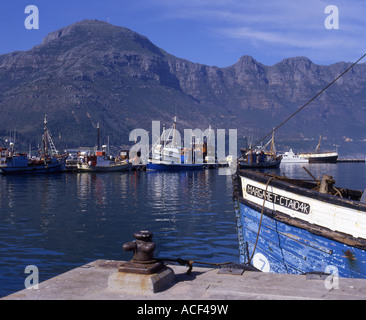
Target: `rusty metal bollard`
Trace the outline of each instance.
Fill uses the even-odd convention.
[[[123,245],[123,250],[128,251],[133,251],[134,253],[132,261],[138,263],[152,263],[156,262],[153,256],[153,252],[155,249],[155,245],[152,240],[153,234],[149,231],[140,231],[133,234],[136,240],[132,242],[128,242]]]
[[[155,273],[166,267],[163,263],[155,259],[154,258],[155,243],[152,241],[153,233],[149,231],[143,230],[145,231],[140,231],[133,234],[136,240],[134,241],[123,244],[123,250],[128,251],[133,251],[133,258],[129,261],[122,264],[118,269],[119,272],[126,272],[144,274],[150,274]]]

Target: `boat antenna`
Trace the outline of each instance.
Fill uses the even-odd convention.
[[[293,117],[308,105],[324,92],[340,78],[348,72],[366,56],[366,52],[355,62],[331,82],[325,87],[320,91],[312,98],[308,101],[300,108],[286,119],[280,124],[271,131],[255,144],[252,148],[253,149],[260,143],[277,130],[281,127]]]
[[[97,148],[98,152],[100,149],[100,136],[99,125],[99,121],[97,124],[97,147],[98,149]]]

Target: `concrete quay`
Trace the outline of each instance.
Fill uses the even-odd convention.
[[[111,276],[116,274],[121,261],[97,260],[40,283],[38,289],[25,289],[2,298],[1,300],[146,300],[247,300],[310,300],[314,299],[331,300],[361,300],[366,299],[366,280],[343,278],[335,279],[327,284],[327,280],[316,275],[309,278],[304,275],[295,275],[266,273],[251,271],[244,271],[241,275],[220,273],[220,269],[199,267],[194,266],[190,275],[185,274],[189,267],[169,264],[169,268],[174,271],[174,280],[166,289],[155,293],[137,290],[120,290],[107,285]]]

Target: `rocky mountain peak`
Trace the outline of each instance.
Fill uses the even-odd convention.
[[[235,65],[225,68],[207,66],[174,57],[156,46],[147,38],[127,28],[112,25],[106,22],[94,20],[84,20],[52,32],[43,39],[42,43],[25,52],[14,52],[0,56],[0,144],[11,128],[29,138],[24,144],[35,143],[42,128],[43,115],[47,112],[50,129],[61,137],[63,146],[93,145],[95,134],[95,123],[100,122],[105,135],[109,135],[111,145],[119,145],[128,142],[129,132],[136,128],[151,130],[151,120],[159,120],[163,123],[170,123],[174,115],[189,128],[237,128],[239,137],[253,135],[260,138],[294,111],[343,71],[348,64],[340,63],[328,66],[320,66],[305,57],[288,58],[272,66],[266,66],[247,55],[242,56]],[[350,72],[294,119],[281,129],[277,141],[286,140],[302,142],[316,140],[321,133],[326,143],[347,146],[353,140],[366,141],[366,64],[359,64]]]
[[[98,48],[106,50],[112,49],[117,51],[122,50],[129,51],[133,51],[146,54],[147,53],[163,56],[164,52],[152,43],[148,38],[137,33],[127,28],[113,25],[105,21],[93,20],[83,20],[50,33],[46,36],[38,47],[38,50],[48,46],[64,46],[65,48],[72,47],[88,46],[92,48]]]

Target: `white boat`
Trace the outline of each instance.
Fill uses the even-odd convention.
[[[292,149],[291,149],[283,154],[282,155],[282,163],[308,163],[310,159],[302,154],[294,153]]]
[[[107,145],[103,145],[100,151],[99,126],[99,122],[97,125],[97,147],[94,153],[84,152],[80,153],[78,158],[78,162],[76,166],[78,171],[85,172],[105,172],[126,171],[130,169],[132,165],[128,160],[124,160],[114,159],[112,156],[108,155],[107,150],[109,151],[109,147]]]
[[[86,153],[82,156],[80,156],[77,165],[77,170],[83,172],[107,172],[124,171],[129,170],[132,164],[127,161],[117,161],[112,158],[106,154],[105,149],[106,146],[102,146],[102,151],[97,151],[93,154]]]
[[[204,168],[203,162],[196,162],[195,159],[198,159],[199,153],[202,153],[202,149],[193,147],[194,148],[182,148],[180,145],[180,141],[176,141],[175,132],[176,134],[176,116],[174,119],[174,123],[166,137],[165,136],[165,130],[164,130],[162,139],[164,144],[160,144],[160,140],[152,147],[151,152],[152,155],[147,164],[147,169],[157,171],[175,171],[196,170],[200,170]]]

